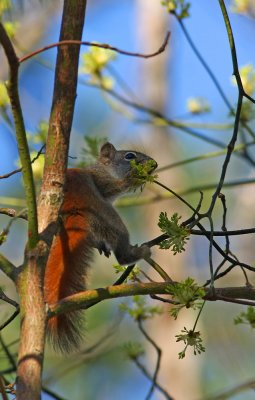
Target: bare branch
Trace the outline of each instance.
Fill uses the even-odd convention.
[[[14,209],[8,208],[0,208],[0,214],[6,215],[13,218],[17,218],[27,220],[27,211],[23,211],[22,213],[18,212]]]
[[[22,168],[17,168],[19,169],[16,169],[9,173],[2,175],[0,175],[0,179],[4,179],[8,178],[17,173],[22,172]],[[45,144],[43,144],[43,146],[41,148],[38,152],[36,156],[31,160],[31,164],[33,164],[40,156],[43,152],[43,151],[45,148]]]
[[[12,281],[16,281],[15,280],[17,276],[17,269],[4,255],[0,253],[0,268]]]
[[[146,397],[146,400],[148,400],[150,399],[157,384],[157,379],[160,367],[161,358],[162,352],[158,345],[156,343],[149,335],[144,328],[141,319],[138,319],[138,326],[140,330],[146,339],[155,349],[157,353],[157,360],[155,370],[151,380],[152,384],[150,389]]]
[[[20,158],[23,174],[23,178],[25,190],[25,194],[28,208],[28,248],[34,248],[38,241],[38,224],[37,219],[36,196],[32,170],[28,145],[22,111],[19,97],[18,86],[18,76],[19,62],[11,41],[8,36],[2,23],[0,21],[0,42],[4,49],[8,61],[10,72],[10,78],[7,87],[10,99],[15,125],[16,134]]]
[[[19,315],[20,312],[19,305],[16,310],[13,313],[5,322],[0,325],[0,331],[4,329],[7,326]]]
[[[120,54],[130,56],[144,58],[151,58],[156,56],[160,54],[165,51],[166,47],[168,44],[170,36],[170,32],[167,32],[166,36],[162,44],[159,49],[154,52],[149,54],[145,54],[134,52],[126,51],[110,45],[108,44],[102,44],[85,41],[73,40],[63,40],[56,43],[51,44],[28,54],[28,55],[24,56],[19,59],[19,64],[47,50],[57,47],[69,45],[76,45],[81,46],[81,45],[93,47],[102,48],[114,51]]]

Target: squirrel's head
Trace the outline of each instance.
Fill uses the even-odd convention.
[[[102,147],[100,151],[99,160],[98,158],[99,163],[103,164],[105,169],[113,176],[118,179],[136,178],[136,173],[134,165],[146,165],[147,169],[147,173],[151,174],[157,167],[157,162],[150,157],[142,153],[136,151],[130,150],[116,150],[114,146],[111,143],[107,142]]]

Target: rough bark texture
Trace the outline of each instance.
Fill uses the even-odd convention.
[[[41,378],[43,361],[46,315],[46,311],[43,297],[41,264],[37,256],[30,254],[23,271],[20,275],[17,284],[20,298],[21,320],[21,336],[18,361],[17,384],[17,400],[36,400],[40,398],[41,386]]]
[[[67,162],[70,132],[71,130],[76,92],[79,55],[79,46],[65,46],[58,49],[54,91],[46,150],[44,175],[38,207],[39,232],[42,233],[42,238],[46,240],[47,244],[51,243],[53,235],[57,228],[57,219],[63,196],[63,187]],[[43,292],[43,272],[47,257],[44,243],[40,242],[36,249],[32,252],[28,252],[24,269],[20,275],[17,283],[21,304],[21,341],[18,360],[17,400],[35,400],[40,399],[42,369],[45,337],[46,313]],[[65,0],[64,5],[60,40],[71,39],[81,40],[86,6],[86,0]]]
[[[55,77],[54,93],[50,119],[46,150],[45,165],[43,181],[38,207],[39,223],[39,232],[43,232],[48,239],[52,239],[52,233],[56,228],[55,223],[57,220],[59,209],[62,203],[63,197],[63,187],[67,162],[70,133],[72,124],[77,85],[79,54],[80,45],[71,45],[69,46],[62,46],[58,48],[58,53]],[[62,21],[61,32],[59,40],[81,40],[86,4],[86,0],[79,0],[75,1],[65,1]]]

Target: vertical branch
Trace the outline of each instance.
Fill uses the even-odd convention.
[[[160,367],[161,358],[162,352],[158,345],[156,343],[148,334],[144,328],[141,319],[138,319],[138,326],[140,330],[146,339],[155,349],[157,353],[157,359],[156,366],[152,379],[152,384],[148,393],[146,397],[146,400],[148,400],[151,398],[157,383],[157,380]]]
[[[32,169],[24,122],[19,96],[18,87],[18,78],[19,62],[11,41],[8,36],[2,23],[0,21],[0,42],[3,47],[9,64],[10,72],[9,80],[7,84],[15,126],[19,155],[21,163],[23,180],[24,184],[26,201],[28,209],[28,248],[31,249],[35,247],[38,241],[38,225],[37,221],[36,198],[35,188],[33,178]]]
[[[227,170],[230,160],[232,154],[234,149],[238,134],[242,106],[244,94],[245,94],[239,72],[238,65],[235,43],[231,26],[230,22],[225,5],[224,0],[218,0],[220,5],[226,29],[228,37],[231,54],[232,60],[233,69],[233,73],[236,77],[238,89],[238,98],[236,111],[235,116],[235,120],[233,132],[232,136],[227,148],[227,152],[222,168],[222,170],[219,182],[215,192],[212,197],[212,201],[208,211],[208,214],[212,212],[217,198],[223,186]]]
[[[51,243],[53,236],[56,231],[58,214],[63,198],[63,189],[72,121],[76,94],[79,53],[79,45],[75,46],[64,46],[58,49],[54,91],[45,156],[45,165],[42,186],[38,206],[38,219],[39,231],[47,244]],[[22,400],[40,400],[41,384],[41,378],[43,363],[46,321],[46,310],[43,293],[43,274],[48,252],[41,240],[36,252],[28,252],[29,267],[25,266],[17,281],[20,298],[21,314],[21,339],[18,360],[17,387],[17,399]],[[76,39],[80,41],[83,28],[86,4],[86,0],[65,0],[64,2],[60,40]]]
[[[231,53],[233,69],[233,74],[236,76],[238,88],[241,93],[244,94],[241,78],[239,73],[237,57],[235,43],[233,34],[230,22],[224,0],[219,0],[219,3],[224,21],[228,37],[229,44]]]
[[[36,202],[36,197],[29,151],[18,90],[18,78],[19,62],[12,44],[2,24],[0,22],[0,41],[4,49],[8,62],[10,70],[10,75],[7,87],[10,99],[15,126],[18,147],[22,168],[25,193],[28,210],[28,243],[23,271],[18,279],[17,284],[21,303],[22,337],[20,349],[19,370],[20,373],[17,382],[17,391],[20,400],[24,399],[28,400],[39,399],[40,393],[42,364],[43,356],[45,324],[46,316],[43,297],[42,284],[42,277],[40,265],[40,257],[41,245],[38,246],[38,228]],[[17,277],[10,263],[5,264],[5,270],[9,269],[9,276],[15,278]],[[25,354],[22,349],[26,349]]]
[[[63,200],[63,188],[67,163],[70,133],[72,124],[77,85],[79,55],[80,45],[66,45],[58,48],[57,62],[56,66],[54,91],[46,147],[44,173],[42,186],[38,205],[39,225],[39,231],[43,233],[49,243],[52,239],[52,237],[56,230],[57,221],[59,209]],[[78,0],[76,1],[65,1],[64,4],[61,31],[59,41],[68,40],[81,40],[86,6],[86,0]]]

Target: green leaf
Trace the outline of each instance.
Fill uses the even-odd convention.
[[[162,309],[157,306],[153,305],[152,306],[147,304],[145,298],[142,296],[135,295],[134,297],[133,295],[133,302],[131,306],[130,307],[127,303],[123,303],[119,306],[121,311],[128,313],[134,320],[143,320],[151,318],[154,316],[162,313]]]
[[[140,272],[140,268],[137,266],[135,266],[132,270],[128,277],[125,281],[126,282],[128,280],[135,281],[138,276],[139,276]],[[112,266],[115,270],[116,275],[117,274],[122,273],[129,267],[125,266],[124,266],[116,264]]]
[[[136,359],[144,355],[145,353],[145,351],[143,347],[140,343],[136,342],[128,342],[124,344],[123,349],[125,352],[128,358],[132,359]]]
[[[253,4],[253,0],[232,0],[231,11],[238,14],[245,14],[249,15],[250,11],[252,13]]]
[[[202,341],[201,335],[199,331],[195,331],[191,330],[188,331],[186,327],[185,326],[183,330],[181,330],[181,334],[174,336],[177,338],[176,341],[177,342],[183,341],[185,345],[185,348],[178,354],[180,359],[184,359],[186,351],[188,347],[188,346],[193,347],[193,351],[194,355],[200,354],[205,351],[205,347],[203,346]]]
[[[239,69],[239,71],[242,83],[244,90],[248,95],[252,96],[255,91],[255,69],[252,63],[241,66]],[[237,86],[237,84],[235,76],[231,76],[231,81],[233,85]]]
[[[0,232],[0,247],[5,241],[6,243],[7,237],[7,235],[6,230],[2,230],[4,231]]]
[[[115,52],[111,50],[98,47],[94,47],[92,46],[87,53],[82,54],[81,61],[81,72],[87,74],[97,75],[100,72],[108,65],[110,61],[116,59],[116,54]]]
[[[90,82],[92,83],[101,85],[104,89],[111,89],[114,84],[114,79],[110,76],[104,75],[104,71],[110,62],[116,58],[116,52],[111,50],[98,47],[94,47],[92,46],[87,53],[82,54],[81,59],[81,65],[80,72],[86,74],[90,75]]]
[[[156,162],[153,160],[148,160],[144,163],[142,164],[136,163],[136,161],[135,160],[131,160],[130,164],[132,168],[132,175],[139,186],[144,184],[148,182],[152,182],[157,178],[157,174],[152,175],[152,172],[155,170],[156,166]]]
[[[162,5],[165,6],[168,12],[176,15],[178,19],[183,19],[189,17],[189,15],[190,3],[185,1],[186,0],[166,0],[161,2]]]
[[[15,22],[7,21],[5,23],[4,21],[4,26],[7,33],[11,40],[12,39],[13,39],[19,26],[19,23],[14,21]]]
[[[248,306],[246,312],[242,312],[234,319],[234,323],[237,324],[247,324],[251,326],[251,328],[255,328],[255,311],[254,307],[250,306]]]
[[[9,0],[1,0],[0,3],[0,17],[7,11],[11,9],[11,1]]]
[[[206,99],[199,97],[192,97],[194,98],[189,98],[187,101],[187,106],[188,110],[190,113],[198,115],[198,114],[202,114],[210,112],[211,110],[210,106]]]
[[[205,290],[201,287],[199,287],[197,283],[192,278],[188,277],[187,279],[181,282],[177,283],[170,283],[167,288],[167,292],[171,294],[174,301],[179,304],[173,306],[170,310],[170,315],[177,319],[179,312],[184,308],[190,308],[194,310],[200,309],[203,303],[202,301],[205,294]]]
[[[177,213],[174,213],[169,220],[166,212],[161,212],[159,218],[158,225],[162,232],[168,235],[170,237],[162,241],[159,246],[162,249],[171,249],[175,255],[184,251],[186,251],[184,247],[189,239],[190,234],[189,230],[185,227],[178,223],[181,218]]]
[[[6,106],[8,106],[10,102],[6,87],[5,83],[1,81],[0,82],[0,108],[6,108]]]

